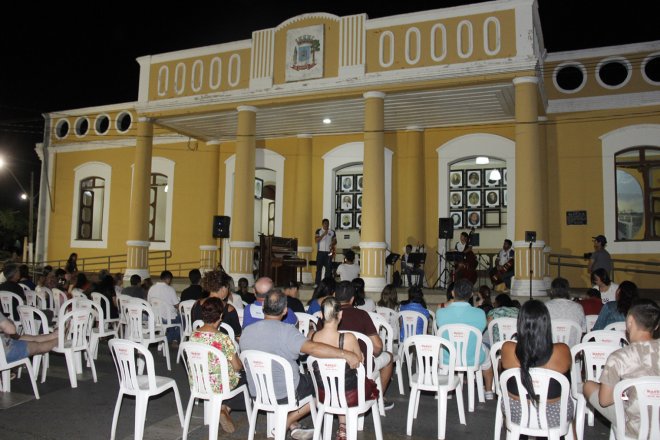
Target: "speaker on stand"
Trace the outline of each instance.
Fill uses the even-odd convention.
[[[445,247],[444,254],[438,253],[440,260],[440,264],[442,267],[442,261],[444,258],[444,267],[433,286],[433,289],[440,281],[441,283],[440,288],[446,288],[447,284],[447,278],[450,276],[447,258],[447,254],[449,243],[449,241],[453,239],[454,231],[453,225],[454,225],[453,218],[439,218],[439,239],[445,239]]]
[[[213,225],[212,234],[213,238],[229,238],[230,218],[229,216],[221,216],[217,215],[213,217]]]

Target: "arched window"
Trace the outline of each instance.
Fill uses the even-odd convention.
[[[95,176],[84,179],[80,181],[78,222],[77,233],[77,239],[82,240],[102,240],[102,234],[105,184],[105,179]]]
[[[107,248],[110,204],[111,178],[112,168],[103,162],[87,162],[75,168],[73,190],[71,236],[70,247],[87,248]]]
[[[616,189],[616,240],[660,240],[660,148],[654,147],[635,147],[619,151],[614,157],[615,161]]]

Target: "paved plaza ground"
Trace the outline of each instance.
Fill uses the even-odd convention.
[[[98,382],[94,383],[87,368],[79,379],[78,389],[71,389],[63,356],[51,354],[51,364],[46,382],[38,384],[41,397],[38,401],[34,399],[29,381],[26,376],[12,381],[12,394],[0,393],[0,407],[27,398],[25,402],[6,409],[0,409],[0,437],[4,440],[53,439],[100,439],[109,438],[113,412],[118,390],[117,375],[106,343],[102,341],[97,362]],[[450,440],[459,438],[492,439],[496,404],[494,400],[476,404],[474,413],[467,412],[467,398],[465,398],[467,425],[459,425],[456,402],[453,398],[448,404],[446,438]],[[168,392],[149,401],[144,439],[174,440],[182,438],[182,430],[178,420],[173,394]],[[384,439],[395,439],[406,438],[405,429],[409,391],[406,385],[406,396],[399,395],[395,377],[385,397],[395,402],[395,407],[381,419]],[[437,404],[431,394],[422,396],[418,417],[414,424],[412,438],[427,439],[437,439]],[[176,350],[169,350],[173,363],[171,372],[167,370],[164,357],[152,347],[157,374],[176,378],[185,411],[190,394],[183,364],[174,363]],[[135,407],[133,399],[129,397],[124,399],[117,429],[117,440],[132,439]],[[202,405],[194,410],[189,439],[193,440],[208,439],[208,428],[202,424]],[[238,429],[231,436],[220,431],[219,439],[247,439],[248,425],[245,413],[234,412],[232,416]],[[594,427],[585,427],[585,440],[608,439],[609,429],[597,418]],[[364,431],[359,433],[358,440],[375,438],[371,416],[366,419]],[[256,439],[266,439],[264,414],[258,420]],[[304,421],[311,426],[311,418]]]

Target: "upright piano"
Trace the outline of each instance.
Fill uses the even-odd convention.
[[[298,257],[297,254],[298,240],[295,238],[287,238],[261,234],[260,237],[260,252],[259,273],[261,277],[268,277],[273,280],[276,286],[282,286],[296,280],[296,270],[307,265],[306,260]],[[299,277],[302,278],[302,270]]]

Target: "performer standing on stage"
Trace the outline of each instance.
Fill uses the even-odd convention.
[[[514,251],[512,248],[512,241],[508,239],[504,239],[503,248],[500,250],[496,259],[496,267],[490,270],[490,277],[494,287],[501,283],[505,283],[506,287],[510,289],[511,283],[511,279],[514,274]]]
[[[315,284],[317,287],[320,283],[322,278],[322,269],[325,268],[325,276],[332,276],[332,259],[337,242],[336,238],[336,234],[334,230],[329,229],[329,219],[322,219],[322,228],[317,229],[315,235],[315,241],[318,245],[316,261],[316,273]]]

